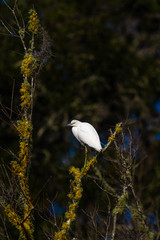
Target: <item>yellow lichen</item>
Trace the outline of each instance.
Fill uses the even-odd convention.
[[[74,178],[71,183],[71,191],[68,195],[68,196],[71,200],[68,210],[65,214],[66,221],[63,222],[62,226],[60,231],[55,234],[55,239],[58,240],[66,239],[66,235],[62,233],[66,232],[65,233],[70,229],[71,224],[76,218],[76,209],[81,198],[83,189],[81,186],[81,179],[86,175],[90,168],[90,167],[94,165],[96,161],[96,157],[94,157],[80,170],[79,168],[71,167],[70,171],[69,169],[70,174],[73,174]]]
[[[21,228],[20,227],[22,221],[12,208],[10,205],[7,205],[5,208],[5,212],[8,217],[11,223],[12,222],[17,228]]]
[[[21,66],[21,70],[22,74],[26,77],[28,77],[32,74],[33,70],[34,70],[38,67],[37,60],[33,57],[32,53],[26,53],[22,62]]]
[[[67,234],[66,230],[64,231],[65,230],[58,232],[55,233],[55,240],[67,240]]]
[[[12,161],[11,163],[12,169],[12,173],[13,171],[14,175],[17,175],[22,176],[21,169],[20,163],[19,165],[16,161]]]
[[[70,205],[69,208],[70,211],[76,208],[77,204],[78,203],[74,203]]]
[[[76,216],[76,214],[72,211],[70,212],[66,212],[65,217],[67,218],[65,219],[70,219],[70,221],[71,221],[75,220]]]
[[[71,168],[69,171],[71,173],[75,174],[76,175],[80,175],[80,170],[78,168],[72,167]]]
[[[115,140],[115,134],[112,134],[108,139],[109,143],[110,142]]]
[[[122,123],[118,123],[117,125],[116,123],[116,128],[115,131],[117,135],[122,129],[121,124],[122,126]]]
[[[81,174],[83,176],[85,176],[91,167],[94,166],[94,165],[96,162],[97,157],[96,156],[90,160],[82,169]]]
[[[73,194],[71,193],[69,193],[68,196],[71,200],[73,198]]]
[[[21,105],[22,109],[25,108],[29,108],[31,104],[31,97],[30,88],[31,90],[30,83],[28,82],[24,82],[26,83],[22,83],[20,91],[21,95]]]
[[[24,119],[20,120],[17,121],[17,126],[16,128],[20,134],[20,136],[26,139],[29,139],[31,135],[32,131],[32,125],[28,122],[30,121],[27,121]]]
[[[38,30],[39,26],[39,21],[37,13],[35,10],[31,9],[29,12],[29,19],[28,26],[28,30],[34,34],[36,34]]]
[[[79,189],[76,189],[74,198],[75,200],[79,200],[82,196],[82,188],[77,188]]]
[[[64,222],[62,225],[62,229],[64,229],[68,230],[70,226],[69,222]]]

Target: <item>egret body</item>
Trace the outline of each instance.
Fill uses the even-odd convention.
[[[101,145],[99,136],[97,132],[94,127],[90,124],[86,122],[81,122],[77,120],[72,120],[70,124],[66,125],[72,127],[72,132],[76,139],[84,146],[86,146],[86,145],[94,149],[99,152],[102,150],[102,146]]]

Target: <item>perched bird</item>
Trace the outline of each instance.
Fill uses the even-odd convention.
[[[94,149],[99,152],[102,150],[102,145],[101,147],[100,139],[97,132],[94,127],[90,124],[86,122],[81,122],[77,120],[72,120],[70,124],[66,125],[72,127],[72,132],[75,137],[82,145],[86,147],[86,145]]]

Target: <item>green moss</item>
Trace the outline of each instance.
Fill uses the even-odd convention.
[[[153,240],[154,238],[154,233],[153,232],[149,232],[149,240]]]
[[[122,214],[126,205],[128,197],[128,192],[126,192],[118,198],[118,202],[114,209],[113,210],[113,214],[119,214],[117,213]]]

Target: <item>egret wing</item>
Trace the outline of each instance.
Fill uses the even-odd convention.
[[[100,140],[98,134],[94,128],[93,126],[88,123],[82,123],[80,127],[78,133],[78,137],[80,141],[89,146],[97,150],[98,151],[100,151],[102,147],[101,148]]]

